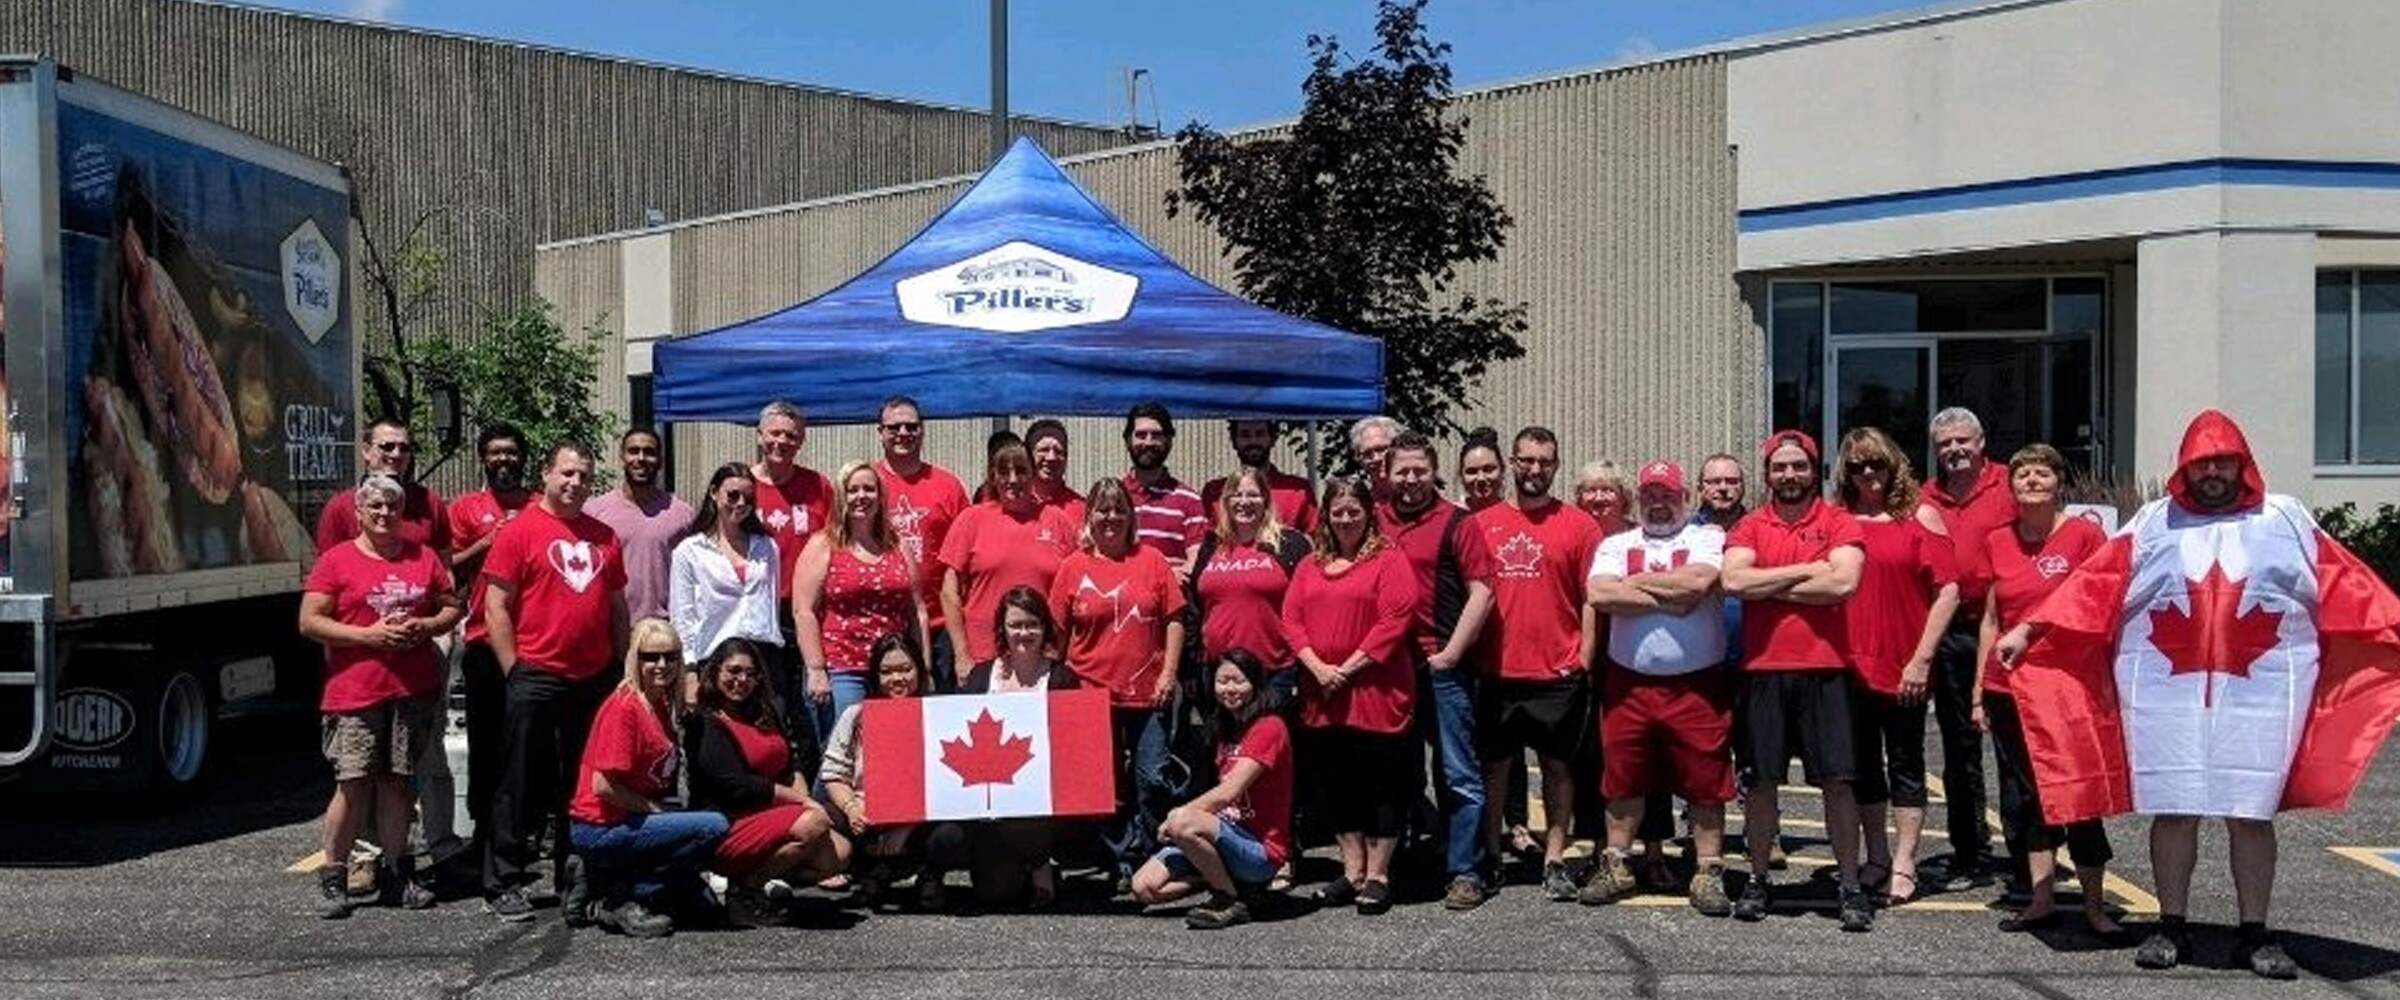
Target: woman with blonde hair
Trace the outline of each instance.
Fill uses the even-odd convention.
[[[825,740],[841,711],[864,700],[871,681],[869,650],[879,637],[897,633],[916,639],[919,649],[930,648],[926,622],[913,588],[918,574],[886,512],[881,478],[872,462],[854,461],[842,466],[833,482],[837,509],[823,532],[810,538],[795,567],[791,591],[795,634],[803,668],[803,699],[818,740]]]
[[[1282,524],[1274,505],[1267,470],[1251,466],[1227,476],[1212,513],[1213,528],[1193,555],[1187,590],[1186,662],[1213,663],[1228,649],[1246,649],[1266,666],[1268,686],[1288,698],[1294,690],[1291,652],[1280,631],[1280,608],[1292,574],[1311,549],[1306,533]]]
[[[1866,557],[1856,592],[1843,605],[1856,688],[1857,776],[1854,783],[1865,850],[1866,888],[1883,893],[1885,904],[1902,905],[1917,894],[1916,855],[1927,799],[1924,751],[1928,684],[1934,652],[1959,604],[1958,575],[1943,519],[1934,506],[1920,502],[1919,485],[1906,453],[1882,430],[1866,426],[1845,433],[1837,450],[1836,481],[1840,503],[1862,526]],[[1887,839],[1886,815],[1896,828]]]
[[[660,937],[673,932],[678,908],[693,916],[691,903],[704,897],[698,875],[730,828],[720,812],[673,810],[681,764],[682,689],[685,667],[681,644],[669,620],[650,616],[636,621],[630,629],[622,682],[602,701],[580,761],[569,810],[571,844],[583,864],[591,913],[566,915],[574,923],[586,918],[632,937]]]

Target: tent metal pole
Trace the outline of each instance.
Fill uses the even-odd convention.
[[[1306,461],[1311,496],[1317,495],[1320,485],[1320,445],[1321,423],[1316,420],[1309,420],[1306,441]]]
[[[991,107],[989,127],[991,160],[995,163],[1008,152],[1011,142],[1009,102],[1008,35],[1008,0],[990,0],[990,63]],[[991,418],[989,431],[994,434],[1011,429],[1011,418],[1005,414]]]

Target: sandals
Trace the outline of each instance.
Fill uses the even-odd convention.
[[[1269,892],[1283,893],[1290,891],[1294,884],[1294,874],[1292,864],[1288,862],[1276,869],[1266,887]]]
[[[1893,871],[1888,863],[1868,861],[1860,864],[1857,871],[1859,888],[1874,898],[1880,900],[1888,897]]]
[[[1351,882],[1345,877],[1337,877],[1336,879],[1317,890],[1313,898],[1319,905],[1330,907],[1349,905],[1357,901],[1360,895],[1360,886]]]
[[[1885,898],[1887,906],[1895,907],[1904,905],[1914,900],[1920,891],[1920,886],[1913,868],[1906,871],[1893,869],[1888,874]]]

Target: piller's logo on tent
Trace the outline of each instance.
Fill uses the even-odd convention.
[[[1138,277],[1088,263],[1029,242],[1012,241],[980,255],[898,281],[894,289],[904,317],[915,322],[997,332],[1020,333],[1121,320],[1129,311],[1140,283]]]

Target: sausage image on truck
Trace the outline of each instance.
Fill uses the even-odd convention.
[[[356,350],[347,295],[352,186],[338,167],[34,58],[0,59],[0,416],[0,733],[0,768],[83,785],[190,785],[205,771],[213,724],[225,706],[274,693],[313,692],[322,659],[295,631],[298,593],[314,551],[309,529],[328,497],[354,483]]]

